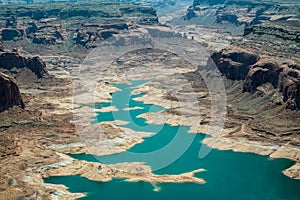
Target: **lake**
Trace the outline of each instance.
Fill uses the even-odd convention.
[[[146,104],[133,100],[143,94],[132,95],[131,93],[135,87],[146,81],[132,81],[132,85],[120,84],[116,86],[122,90],[113,94],[111,103],[100,103],[96,104],[96,108],[103,108],[109,106],[115,106],[120,110],[113,112],[99,113],[92,123],[97,123],[105,121],[123,120],[130,123],[122,126],[138,131],[151,132],[157,133],[154,136],[146,138],[144,142],[136,145],[126,152],[107,156],[96,156],[84,154],[70,155],[74,158],[94,162],[99,162],[107,164],[136,161],[143,162],[157,170],[152,172],[156,174],[176,174],[188,172],[199,168],[203,168],[207,171],[198,173],[197,172],[196,176],[205,180],[206,184],[182,183],[178,183],[158,184],[160,191],[154,191],[153,184],[142,182],[126,182],[121,179],[115,179],[106,183],[91,181],[85,178],[78,176],[72,176],[52,177],[45,179],[45,183],[63,184],[67,186],[71,192],[78,192],[88,194],[83,199],[153,199],[193,199],[216,200],[222,199],[239,200],[255,200],[259,199],[274,200],[300,200],[300,181],[289,178],[282,173],[283,170],[293,165],[293,161],[286,159],[271,159],[267,156],[263,156],[250,153],[242,153],[230,151],[221,151],[213,148],[210,153],[203,158],[198,158],[200,147],[204,145],[200,142],[207,136],[201,133],[195,134],[188,133],[189,127],[185,126],[171,126],[167,124],[160,125],[152,124],[147,124],[143,118],[137,118],[138,115],[147,112],[157,112],[165,109],[158,106]],[[181,149],[180,142],[183,144],[189,143],[187,149],[183,148],[182,155],[177,158],[175,150]],[[160,164],[169,159],[170,157],[172,161],[167,167],[159,168]],[[122,109],[128,108],[141,107],[141,109],[127,111]],[[170,145],[166,150],[162,150],[166,145]],[[157,154],[150,154],[157,151]]]

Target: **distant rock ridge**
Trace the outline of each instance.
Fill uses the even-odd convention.
[[[48,75],[48,71],[47,71],[45,62],[42,61],[39,57],[27,58],[22,56],[15,52],[2,52],[4,53],[0,53],[0,68],[10,70],[14,68],[27,68],[31,70],[38,78],[42,78]]]
[[[265,24],[261,24],[250,27],[245,28],[244,36],[246,36],[250,34],[261,35],[266,34],[274,36],[281,39],[294,41],[299,43],[300,42],[300,38],[299,27],[294,27],[296,28],[290,29],[286,29],[282,26],[279,25],[281,24],[271,23],[263,23]],[[300,26],[300,21],[298,25],[299,26]]]
[[[266,1],[252,0],[194,0],[192,5],[188,9],[184,17],[184,19],[188,20],[199,17],[200,18],[204,17],[212,23],[220,24],[227,23],[233,24],[238,26],[242,25],[249,26],[261,23],[268,21],[275,21],[279,20],[288,21],[299,21],[299,8],[300,4],[296,1],[289,1],[287,2],[283,0]]]
[[[281,54],[285,54],[299,58],[300,46],[300,21],[280,21],[276,22],[268,22],[260,24],[255,25],[251,27],[246,27],[244,32],[244,36],[241,41],[240,46],[255,47],[259,50],[260,49],[271,52],[276,52]]]
[[[45,8],[44,4],[32,4],[8,6],[2,6],[0,13],[0,24],[4,24],[0,28],[0,37],[3,41],[8,43],[13,41],[19,43],[30,42],[28,43],[52,46],[64,46],[59,48],[71,48],[77,45],[86,47],[87,49],[95,47],[95,43],[104,40],[121,31],[129,28],[130,24],[147,25],[152,25],[159,24],[156,12],[152,7],[146,6],[139,6],[130,3],[114,2],[98,2],[81,2],[49,3]],[[40,48],[35,45],[35,49]]]
[[[130,2],[139,4],[144,5],[155,7],[161,7],[172,6],[176,4],[176,0],[117,0],[120,2]],[[3,4],[23,4],[42,3],[48,3],[59,2],[63,0],[14,0],[10,1],[0,0],[0,5]],[[90,0],[65,0],[65,2],[87,2]]]
[[[174,6],[176,4],[176,0],[118,0],[121,2],[131,2],[139,4],[144,5],[150,6],[154,8],[163,8],[169,6]]]
[[[4,111],[5,110],[14,106],[18,106],[22,108],[26,107],[25,106],[22,99],[19,89],[17,85],[11,78],[4,74],[0,72],[0,112]]]

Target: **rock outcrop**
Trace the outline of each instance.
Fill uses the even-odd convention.
[[[2,29],[1,34],[2,40],[6,41],[7,40],[16,40],[21,39],[21,38],[23,35],[23,31],[21,30],[10,28],[4,28],[6,29]]]
[[[287,108],[294,109],[300,109],[300,66],[294,64],[278,63],[274,60],[270,60],[266,58],[260,58],[260,56],[254,53],[238,48],[228,48],[212,54],[211,58],[208,62],[208,66],[212,64],[215,64],[223,75],[228,79],[233,81],[238,80],[243,81],[243,86],[241,92],[248,92],[253,93],[258,92],[260,86],[267,84],[271,85],[274,91],[278,91],[273,95],[275,96],[281,95],[280,101],[273,102],[279,104],[286,103]]]
[[[121,31],[128,30],[131,24],[122,22],[124,23],[99,24],[97,23],[90,24],[90,23],[83,24],[80,28],[78,28],[73,36],[73,40],[74,40],[76,44],[90,48],[95,47],[95,42],[97,42],[105,40],[109,38],[115,34],[117,34]]]
[[[221,52],[217,52],[213,54],[212,54],[210,62],[213,61],[217,66],[221,73],[222,73],[228,78],[232,80],[244,80],[246,77],[249,71],[251,65],[255,64],[259,59],[259,55],[255,54],[245,51],[223,50],[219,51]]]
[[[284,69],[277,64],[277,63],[268,62],[264,62],[262,63],[258,63],[252,66],[250,66],[250,69],[247,75],[244,80],[245,80],[244,86],[243,87],[243,91],[246,92],[255,92],[257,88],[258,87],[266,83],[271,83],[275,89],[276,88],[278,87],[280,74],[283,70]]]
[[[15,52],[5,52],[0,54],[0,68],[10,70],[14,68],[25,68],[25,67],[29,69],[39,78],[41,78],[49,74],[46,68],[46,65],[39,57],[27,58],[24,57]]]
[[[46,77],[44,76],[48,75],[48,71],[47,71],[45,62],[37,56],[36,57],[30,58],[29,57],[26,61],[26,67],[30,69],[31,71],[35,73],[35,75],[39,78]]]
[[[17,53],[13,52],[5,52],[1,54],[0,55],[0,67],[6,69],[10,70],[11,69],[15,67],[16,68],[21,68],[26,67],[26,58],[21,56]]]
[[[23,102],[21,96],[19,89],[17,85],[11,78],[4,74],[0,72],[0,112],[14,106],[18,106],[22,108],[24,108],[25,107]]]
[[[281,74],[280,79],[280,85],[279,83],[280,90],[283,94],[284,98],[283,100],[288,103],[288,107],[292,109],[300,109],[300,66],[298,65],[291,65],[286,68],[285,73]]]

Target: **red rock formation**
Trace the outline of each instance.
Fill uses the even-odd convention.
[[[0,73],[0,112],[14,106],[19,106],[22,108],[24,108],[25,107],[23,102],[21,96],[19,89],[16,83],[9,77],[2,73]]]

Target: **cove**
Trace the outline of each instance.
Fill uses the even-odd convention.
[[[245,200],[267,199],[274,200],[282,200],[287,199],[296,200],[300,199],[300,181],[289,178],[282,173],[283,170],[291,166],[294,162],[287,159],[270,159],[266,156],[262,156],[249,153],[241,153],[230,151],[222,151],[214,149],[205,157],[200,159],[198,155],[200,147],[204,144],[200,143],[206,135],[198,133],[196,135],[188,133],[189,127],[183,126],[171,126],[167,124],[160,125],[152,124],[147,124],[144,119],[136,117],[144,112],[157,112],[164,109],[158,106],[146,104],[133,100],[143,94],[131,95],[135,87],[145,82],[143,81],[132,81],[132,85],[120,84],[116,86],[121,90],[113,94],[111,103],[105,103],[97,104],[96,108],[103,108],[109,106],[114,106],[118,108],[116,112],[99,113],[92,123],[107,121],[121,120],[130,122],[125,127],[138,131],[155,132],[154,136],[145,139],[143,143],[135,145],[127,152],[106,156],[99,157],[85,154],[71,155],[73,158],[95,162],[101,162],[106,164],[137,161],[146,163],[151,166],[163,159],[172,156],[173,151],[167,151],[158,157],[145,159],[143,156],[131,156],[158,150],[170,143],[177,137],[182,141],[191,141],[191,143],[186,151],[177,159],[165,168],[154,171],[157,174],[177,174],[186,172],[201,168],[208,170],[195,175],[203,179],[207,182],[202,185],[190,183],[172,184],[158,184],[161,190],[158,192],[153,191],[153,186],[149,183],[142,182],[130,183],[120,179],[116,179],[107,183],[92,181],[79,176],[74,176],[52,177],[45,179],[45,183],[63,184],[67,186],[71,192],[79,192],[88,194],[83,199],[158,199],[193,199],[216,200],[220,199]],[[127,111],[122,109],[129,107],[132,108],[137,106],[143,108],[141,109]],[[128,154],[129,151],[134,154]]]

